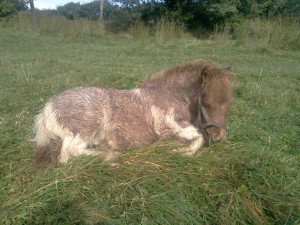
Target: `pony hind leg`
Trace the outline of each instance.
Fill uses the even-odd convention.
[[[59,157],[59,162],[62,163],[67,163],[70,158],[74,156],[89,155],[99,155],[99,152],[92,150],[91,150],[87,148],[88,144],[82,139],[81,139],[79,135],[74,136],[76,137],[71,136],[65,137],[63,140],[63,142],[61,150]]]
[[[36,145],[36,153],[35,158],[36,156],[36,162],[37,166],[41,167],[46,166],[50,164],[55,164],[58,162],[58,158],[60,154],[62,143],[61,139],[59,138],[52,138],[54,139],[49,139],[48,143],[43,145],[39,144]]]
[[[57,136],[55,135],[50,131],[49,131],[45,125],[45,118],[43,114],[39,114],[36,118],[35,123],[35,138],[29,141],[34,144],[36,152],[35,153],[36,161],[36,165],[39,167],[47,166],[49,164],[56,164],[58,161],[58,157],[60,153],[62,144],[62,140]]]

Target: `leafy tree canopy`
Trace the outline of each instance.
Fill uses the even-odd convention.
[[[27,4],[30,3],[26,0],[0,0],[0,17],[3,17],[8,16],[19,11],[27,9]]]
[[[192,30],[201,27],[208,29],[212,29],[217,25],[221,25],[230,22],[234,22],[245,17],[251,18],[260,17],[267,17],[279,15],[300,16],[300,0],[104,0],[104,18],[117,29],[125,29],[129,27],[131,23],[137,20],[141,20],[151,25],[162,18],[171,19],[179,23],[183,24],[188,28]],[[69,19],[84,18],[95,20],[99,19],[99,11],[100,1],[96,0],[87,4],[73,3],[69,3],[63,6],[57,7],[56,13],[64,16]],[[4,17],[22,10],[26,10],[32,0],[0,0],[0,17]]]

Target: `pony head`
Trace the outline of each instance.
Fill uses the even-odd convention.
[[[231,79],[233,73],[231,67],[224,68],[203,68],[201,72],[200,79],[200,92],[198,100],[198,120],[200,128],[207,136],[209,140],[215,142],[224,141],[227,136],[227,122],[228,112],[234,96],[233,91],[231,84]]]

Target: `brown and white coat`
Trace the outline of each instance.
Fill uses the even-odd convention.
[[[152,79],[142,82],[137,88],[130,90],[103,89],[94,87],[79,87],[65,91],[51,98],[37,117],[35,123],[36,135],[34,139],[37,146],[37,160],[42,163],[67,162],[71,156],[102,154],[100,150],[96,151],[94,147],[105,146],[110,152],[104,156],[107,161],[123,150],[135,146],[143,146],[158,140],[175,136],[190,142],[189,146],[184,149],[177,150],[188,155],[193,155],[205,142],[203,134],[204,130],[199,129],[199,121],[204,120],[199,112],[199,97],[215,123],[226,123],[228,109],[233,96],[230,80],[232,73],[230,68],[222,68],[218,63],[197,60],[163,71]],[[207,132],[210,138],[214,135],[221,140],[226,138],[227,130],[216,127],[208,127]]]

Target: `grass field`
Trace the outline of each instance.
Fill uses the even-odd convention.
[[[42,34],[8,28],[0,28],[0,224],[202,224],[300,224],[300,62],[300,50],[286,51],[263,47],[254,44],[237,46],[234,41],[222,39],[200,41],[190,38],[175,39],[170,42],[164,43],[138,41],[125,35],[114,35],[104,34],[98,37],[65,38],[60,34]],[[68,88],[79,86],[95,86],[128,89],[134,87],[135,83],[163,69],[191,60],[199,58],[218,61],[225,66],[229,65],[239,74],[234,82],[235,98],[230,114],[228,142],[202,149],[195,157],[185,157],[170,152],[174,147],[183,144],[173,141],[158,142],[146,147],[132,149],[121,156],[118,168],[103,164],[98,158],[87,157],[76,159],[67,165],[42,169],[34,167],[34,151],[26,141],[34,136],[32,130],[34,117],[51,96]]]

